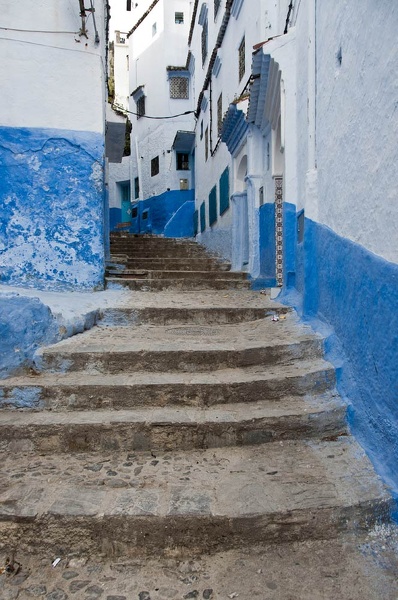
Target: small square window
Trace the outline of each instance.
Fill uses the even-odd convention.
[[[205,134],[205,159],[207,162],[209,155],[209,132],[208,127],[206,127]]]
[[[188,190],[189,188],[188,183],[188,179],[180,179],[180,190]]]
[[[189,99],[189,81],[188,77],[170,77],[170,98],[175,99]]]
[[[138,209],[137,207],[133,207],[132,210],[131,217],[133,218],[137,218],[138,214]]]
[[[155,22],[152,26],[152,36],[155,36],[157,32],[157,23]]]
[[[177,157],[177,170],[189,170],[189,154],[187,153],[183,153],[177,152],[176,159]]]
[[[201,120],[200,127],[200,140],[202,140],[203,136],[204,129],[203,126],[203,120]]]
[[[152,177],[157,175],[158,173],[159,175],[159,156],[157,156],[151,160],[151,175]]]
[[[184,22],[184,13],[182,12],[175,12],[175,23],[178,24],[183,24]]]

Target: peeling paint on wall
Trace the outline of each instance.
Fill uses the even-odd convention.
[[[0,181],[0,282],[6,284],[51,289],[92,289],[102,287],[104,270],[103,227],[104,186],[103,181],[103,139],[102,134],[56,130],[0,127],[0,162],[2,166]]]

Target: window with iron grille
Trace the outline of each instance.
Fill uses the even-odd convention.
[[[220,9],[221,0],[214,0],[214,17],[215,19],[218,13],[219,7]]]
[[[145,115],[145,96],[142,96],[137,100],[136,105],[137,119]]]
[[[239,82],[240,82],[244,75],[245,71],[245,38],[244,36],[240,44],[238,52],[239,58]]]
[[[218,135],[220,135],[222,126],[223,115],[222,108],[222,93],[221,93],[218,98],[217,105],[217,129]]]
[[[177,152],[176,154],[177,164],[177,170],[189,170],[189,155],[190,154],[186,153]]]
[[[175,99],[189,99],[189,81],[188,77],[170,77],[170,98]]]
[[[184,22],[184,13],[182,12],[175,12],[175,23],[178,24],[183,24]]]
[[[208,160],[209,152],[209,132],[208,127],[206,127],[205,134],[205,158],[206,162]]]
[[[203,25],[202,28],[201,41],[202,61],[202,65],[204,65],[207,56],[208,46],[208,22],[206,17],[206,20]]]
[[[158,174],[159,172],[159,156],[157,156],[151,160],[151,175],[152,177]]]

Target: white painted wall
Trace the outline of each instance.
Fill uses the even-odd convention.
[[[187,0],[160,0],[154,8],[130,37],[130,90],[134,91],[138,86],[144,86],[146,109],[146,115],[160,117],[164,116],[169,117],[193,109],[192,88],[189,99],[170,99],[167,66],[185,66],[187,58],[187,40],[190,21],[191,3]],[[132,114],[132,154],[134,154],[132,165],[132,181],[138,175],[140,179],[140,198],[145,199],[162,193],[166,191],[180,189],[180,178],[188,179],[188,187],[192,188],[193,176],[192,171],[176,171],[176,153],[171,149],[177,130],[192,131],[194,127],[194,118],[191,114],[169,119],[161,119],[137,118]],[[151,160],[159,155],[159,174],[151,177]],[[175,12],[184,12],[184,24],[175,24]],[[130,112],[136,112],[136,102],[130,97]],[[156,23],[156,33],[152,36],[154,23]]]
[[[114,103],[127,111],[129,108],[129,98],[130,94],[129,83],[129,63],[130,65],[129,48],[127,34],[119,32],[120,36],[119,39],[125,39],[125,43],[118,43],[115,39],[114,46],[114,82],[115,98]]]
[[[18,2],[1,2],[0,54],[0,76],[2,83],[2,92],[0,96],[0,125],[12,127],[41,127],[102,133],[104,128],[105,69],[104,0],[94,0],[96,25],[101,39],[99,44],[95,44],[92,17],[87,20],[88,39],[78,34],[81,24],[78,2],[55,3],[51,0],[41,0],[35,3],[34,11],[30,0],[22,0]],[[48,30],[55,33],[41,33]]]
[[[396,176],[398,116],[396,100],[398,93],[396,29],[398,24],[398,7],[385,2],[375,4],[368,0],[359,12],[353,4],[340,1],[332,3],[316,3],[316,34],[315,38],[316,66],[311,62],[311,19],[315,0],[311,1],[298,12],[296,25],[297,55],[297,130],[298,147],[297,162],[298,175],[297,198],[298,208],[305,208],[306,216],[331,228],[338,234],[362,245],[369,250],[392,262],[398,262],[398,237],[396,225],[398,221],[398,181]],[[316,112],[315,131],[315,155],[316,169],[312,169],[311,130],[311,106]],[[372,37],[368,37],[370,20],[372,24]],[[341,65],[337,58],[341,54]]]
[[[109,207],[110,208],[121,208],[121,201],[120,190],[117,184],[122,182],[126,182],[130,181],[130,156],[123,157],[123,158],[121,163],[109,163],[108,178]]]
[[[382,0],[376,3],[369,0],[364,0],[360,11],[354,4],[341,1],[317,5],[317,49],[316,144],[318,173],[319,221],[330,227],[338,234],[360,244],[389,261],[398,262],[398,180],[397,175],[398,153],[398,47],[397,43],[398,5]],[[341,66],[337,58],[341,48]]]
[[[212,187],[218,184],[219,178],[227,165],[230,169],[230,195],[242,191],[242,184],[236,176],[242,156],[247,155],[247,173],[250,177],[245,186],[248,192],[249,263],[243,268],[248,269],[253,276],[257,275],[259,268],[258,243],[258,213],[259,199],[258,190],[263,185],[265,190],[269,192],[274,201],[272,185],[266,186],[267,175],[264,168],[266,143],[256,131],[249,133],[246,145],[232,158],[224,142],[218,143],[217,122],[217,101],[222,91],[223,113],[227,111],[230,103],[242,95],[250,78],[253,46],[267,39],[279,30],[283,20],[284,8],[266,0],[246,0],[242,5],[241,10],[237,18],[231,15],[221,48],[217,51],[221,63],[221,68],[217,76],[213,75],[210,89],[205,92],[208,103],[206,110],[199,113],[196,129],[196,209],[206,200],[206,223],[208,227],[207,199]],[[232,260],[233,268],[242,268],[241,255],[235,240],[241,235],[236,232],[236,220],[242,209],[238,206],[240,195],[231,202],[230,209],[219,218],[217,222],[198,237],[201,242]],[[195,76],[194,83],[196,99],[201,92],[207,71],[210,58],[218,36],[226,5],[224,0],[215,19],[213,2],[208,2],[208,24],[209,30],[208,55],[202,67],[201,48],[201,39],[202,27],[196,22],[192,39],[191,50],[195,57]],[[245,39],[246,52],[245,59],[245,74],[239,82],[239,47],[244,35]],[[204,133],[208,127],[212,135],[212,142],[209,146],[209,159],[205,161],[205,134],[201,139],[202,123]],[[247,106],[243,103],[238,107],[246,112]],[[202,2],[197,9],[199,14]]]

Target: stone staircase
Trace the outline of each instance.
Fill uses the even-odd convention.
[[[133,290],[149,291],[154,290],[193,290],[212,289],[216,290],[229,289],[247,289],[250,285],[244,272],[230,272],[230,264],[209,255],[203,247],[191,240],[166,238],[149,235],[138,235],[119,232],[111,234],[110,246],[111,252],[111,260],[107,266],[106,279],[108,288],[117,283]]]
[[[364,454],[346,429],[345,408],[335,390],[334,368],[323,359],[323,340],[298,321],[294,312],[263,295],[245,290],[229,290],[230,280],[224,280],[224,291],[132,292],[126,307],[104,309],[97,327],[37,352],[36,370],[1,382],[0,445],[2,468],[0,478],[0,551],[21,551],[42,556],[189,556],[289,542],[336,539],[344,533],[367,531],[375,522],[388,522],[392,500]],[[155,244],[153,238],[139,239],[141,257],[147,261]],[[29,400],[31,409],[14,410]],[[207,258],[211,273],[214,259]],[[174,252],[180,242],[170,242]]]

